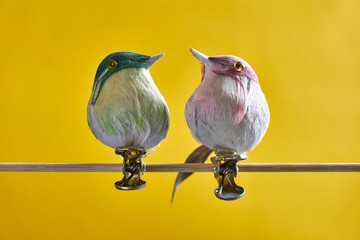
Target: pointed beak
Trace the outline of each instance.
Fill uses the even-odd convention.
[[[208,66],[212,63],[208,58],[209,57],[192,48],[190,48],[190,50],[194,57],[198,59],[203,65]]]
[[[163,52],[162,54],[156,55],[150,57],[147,63],[148,67],[149,68],[155,64],[155,62],[156,62],[160,59],[165,55]]]

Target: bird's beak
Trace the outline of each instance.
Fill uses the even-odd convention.
[[[149,69],[152,65],[153,67],[153,64],[163,57],[165,55],[163,52],[162,54],[151,56],[147,62],[148,67]]]
[[[203,65],[208,66],[212,63],[211,62],[208,58],[209,57],[192,48],[190,48],[190,50],[194,57],[198,59]]]

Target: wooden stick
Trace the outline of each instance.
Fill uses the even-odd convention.
[[[360,163],[238,163],[239,172],[360,172]],[[112,164],[104,163],[106,164],[94,163],[0,163],[0,172],[122,172],[122,164]],[[169,164],[149,163],[146,166],[146,172],[213,172],[214,168],[214,164],[200,164],[196,163],[182,164],[177,164],[173,163]]]

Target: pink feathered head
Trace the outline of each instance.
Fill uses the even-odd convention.
[[[230,55],[214,56],[209,57],[199,52],[192,48],[190,50],[192,53],[203,65],[202,72],[204,76],[206,66],[207,67],[211,67],[209,65],[216,64],[220,66],[212,71],[217,74],[229,76],[234,78],[238,80],[240,76],[248,77],[250,79],[258,83],[258,78],[255,72],[249,64],[244,60],[238,57]]]
[[[213,63],[216,63],[221,65],[224,66],[224,70],[214,70],[214,72],[218,74],[222,74],[232,76],[244,76],[256,82],[258,82],[258,78],[255,72],[247,62],[240,58],[235,56],[229,55],[224,55],[220,56],[212,56],[207,58]]]

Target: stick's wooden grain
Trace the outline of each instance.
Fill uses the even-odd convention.
[[[239,172],[360,172],[360,163],[242,163],[238,164]],[[0,172],[122,172],[122,164],[110,164],[88,163],[0,163]],[[177,164],[173,163],[171,164],[149,163],[146,166],[146,172],[213,172],[214,166],[213,164],[190,163],[188,164]]]

